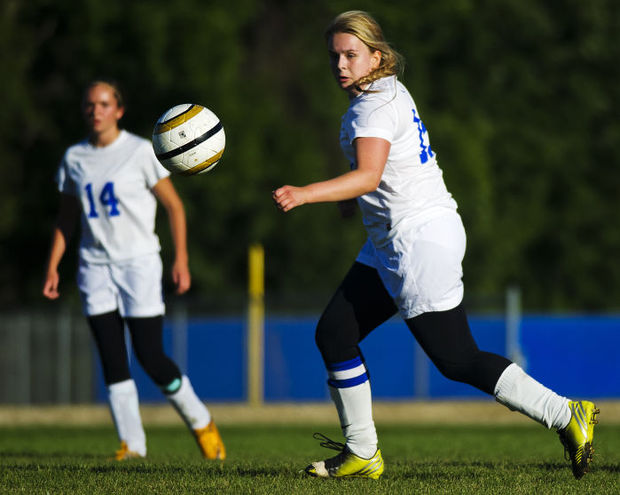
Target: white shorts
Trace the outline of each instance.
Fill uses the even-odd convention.
[[[462,265],[466,244],[466,235],[460,216],[456,213],[439,217],[423,224],[406,228],[399,226],[398,231],[391,234],[391,242],[381,249],[376,249],[369,239],[363,247],[355,261],[376,268],[382,281],[388,292],[395,302],[402,317],[408,319],[426,312],[445,311],[456,307],[463,299]]]
[[[148,255],[120,262],[100,263],[90,263],[80,260],[78,268],[77,281],[84,314],[90,316],[110,312],[118,309],[121,315],[125,317],[147,317],[163,315],[165,311],[162,292],[162,262],[158,253]]]

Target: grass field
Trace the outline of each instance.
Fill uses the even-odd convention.
[[[148,458],[119,463],[108,459],[117,446],[114,428],[102,424],[70,426],[37,425],[0,426],[0,493],[77,493],[100,494],[137,493],[323,494],[421,493],[514,494],[620,494],[620,424],[600,425],[596,429],[595,460],[590,473],[578,481],[573,478],[556,434],[534,424],[492,425],[389,424],[378,422],[378,431],[386,465],[385,475],[378,481],[361,479],[327,480],[308,478],[300,471],[311,461],[331,456],[334,452],[320,447],[311,434],[317,430],[341,441],[339,429],[333,425],[292,424],[284,425],[255,424],[226,424],[219,426],[228,450],[228,458],[223,463],[202,461],[192,438],[182,426],[147,425]]]

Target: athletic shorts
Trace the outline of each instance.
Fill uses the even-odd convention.
[[[456,307],[463,299],[462,265],[466,244],[466,235],[460,216],[456,213],[439,217],[420,225],[404,227],[401,224],[396,232],[390,232],[391,242],[377,250],[369,239],[363,247],[355,261],[376,268],[385,287],[397,306],[400,314],[405,320],[427,312],[445,311]]]
[[[125,317],[149,317],[163,315],[165,311],[162,292],[162,262],[158,253],[152,254],[120,262],[100,263],[90,263],[80,260],[78,268],[77,281],[84,314],[90,316],[111,312],[118,309],[121,315]]]

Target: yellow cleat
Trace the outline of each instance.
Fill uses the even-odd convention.
[[[209,459],[215,459],[224,460],[226,456],[226,452],[224,444],[218,430],[213,421],[211,421],[206,427],[194,430],[194,434],[199,447],[204,458]]]
[[[382,474],[384,470],[384,463],[379,448],[374,455],[369,459],[361,458],[349,451],[347,447],[341,443],[335,442],[319,434],[325,440],[320,445],[335,450],[340,450],[340,454],[326,460],[314,462],[305,468],[305,472],[311,476],[327,478],[357,477],[362,478],[378,479]]]
[[[120,448],[116,451],[114,456],[114,460],[119,461],[123,461],[135,458],[141,458],[146,457],[139,453],[129,449],[125,441],[121,441]]]
[[[585,401],[570,401],[568,405],[571,411],[571,418],[568,425],[562,430],[558,431],[559,437],[571,462],[574,477],[579,480],[589,469],[589,463],[591,462],[594,450],[592,446],[594,425],[598,423],[596,416],[600,411],[593,402]]]

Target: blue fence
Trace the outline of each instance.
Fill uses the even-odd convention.
[[[574,398],[620,398],[620,365],[617,357],[620,347],[620,316],[543,316],[529,315],[522,318],[520,329],[520,344],[528,373],[560,394]],[[401,400],[427,398],[483,398],[488,396],[472,387],[447,380],[438,372],[419,348],[402,320],[394,318],[375,330],[361,345],[371,376],[374,399]],[[246,400],[247,365],[246,360],[246,321],[242,318],[189,319],[187,326],[187,359],[184,365],[200,398],[214,402],[233,402]],[[326,374],[319,354],[314,343],[314,331],[317,318],[268,318],[265,323],[265,401],[314,401],[327,400]],[[506,355],[506,324],[503,317],[470,317],[470,326],[481,349]],[[134,360],[131,367],[142,401],[159,402],[163,397]],[[164,331],[165,346],[170,355],[174,355],[172,327],[167,321]],[[107,399],[99,367],[97,371],[97,400]]]

